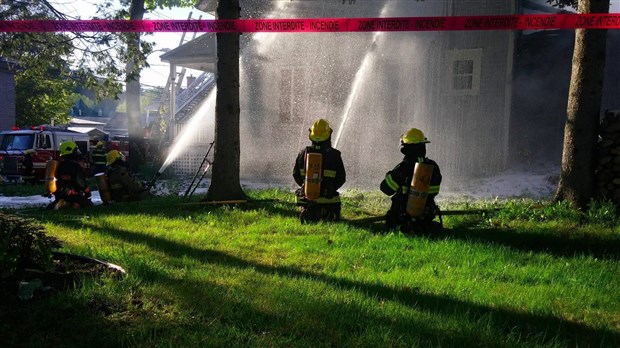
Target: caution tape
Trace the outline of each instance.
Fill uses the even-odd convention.
[[[250,19],[228,20],[24,20],[0,21],[0,32],[214,32],[218,33],[303,32],[372,32],[453,31],[484,30],[531,30],[554,29],[620,29],[620,14],[560,14],[526,15],[474,16],[372,18],[317,18],[295,19]]]

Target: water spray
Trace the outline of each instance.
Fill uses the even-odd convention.
[[[161,167],[145,188],[149,190],[153,187],[156,181],[172,162],[180,155],[182,151],[190,145],[193,138],[201,127],[200,124],[205,118],[210,117],[214,114],[215,98],[217,88],[214,86],[203,103],[193,115],[180,133],[176,137],[166,159]]]
[[[145,190],[149,191],[149,190],[153,188],[155,183],[159,178],[163,172],[168,166],[172,161],[171,161],[167,158],[164,163],[145,187]]]
[[[345,126],[350,115],[351,109],[353,108],[353,104],[362,86],[363,79],[368,72],[371,65],[371,58],[374,54],[377,44],[377,39],[380,32],[375,32],[372,39],[370,48],[364,57],[359,69],[358,70],[355,75],[351,91],[346,102],[342,119],[332,147],[337,148]]]

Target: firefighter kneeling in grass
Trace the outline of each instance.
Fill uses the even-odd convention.
[[[94,205],[90,200],[91,194],[91,190],[87,182],[84,174],[84,170],[78,161],[80,160],[81,153],[74,141],[65,141],[60,144],[60,152],[61,160],[55,171],[56,182],[55,201],[49,204],[47,208],[57,210],[65,207],[80,208]]]
[[[150,194],[141,181],[135,178],[131,177],[126,168],[125,157],[119,150],[110,150],[106,156],[106,162],[108,166],[107,172],[107,176],[109,187],[111,194],[111,200],[115,202],[130,201],[136,201],[149,196]]]
[[[429,142],[420,129],[412,128],[402,135],[401,140],[400,150],[406,157],[393,169],[387,173],[385,179],[380,183],[380,188],[383,193],[391,196],[392,203],[390,209],[386,214],[386,224],[388,228],[393,229],[399,227],[402,233],[416,233],[431,232],[441,230],[442,226],[441,222],[433,221],[438,214],[441,218],[439,209],[434,200],[435,196],[439,193],[440,184],[442,179],[439,167],[435,161],[426,158],[426,146]]]
[[[296,159],[293,175],[296,183],[301,186],[296,192],[297,205],[301,206],[300,217],[300,222],[336,221],[340,219],[341,205],[340,197],[337,191],[346,181],[346,174],[340,151],[331,146],[331,138],[332,130],[328,122],[324,119],[319,119],[313,123],[309,131],[309,138],[312,144],[301,150]]]

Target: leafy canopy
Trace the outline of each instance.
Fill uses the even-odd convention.
[[[135,80],[138,76],[141,69],[148,66],[146,59],[153,49],[153,44],[142,40],[138,46],[128,44],[138,36],[125,33],[81,33],[77,32],[63,33],[11,33],[1,32],[0,37],[0,56],[8,62],[10,67],[15,73],[17,104],[17,124],[22,126],[48,123],[53,118],[58,122],[64,122],[70,118],[68,112],[75,99],[72,95],[77,86],[94,90],[97,101],[107,98],[116,99],[123,89],[122,81]],[[43,0],[18,1],[0,2],[0,20],[50,19],[55,20],[71,20],[82,18],[68,16],[57,9],[53,1]],[[120,0],[121,8],[115,7],[113,1],[107,0],[97,5],[99,17],[94,19],[129,19],[127,8],[133,2],[129,0]],[[193,5],[193,1],[185,0],[132,0],[138,4],[143,3],[144,11],[152,11],[158,8]],[[131,71],[127,72],[123,63],[132,61]]]
[[[71,96],[77,84],[96,91],[98,99],[117,96],[123,86],[117,82],[123,71],[118,68],[114,52],[117,42],[111,33],[11,33],[1,32],[0,37],[0,57],[8,61],[10,68],[15,72],[17,125],[32,125],[48,123],[52,117],[58,122],[66,121],[71,104]],[[57,10],[47,1],[33,0],[35,1],[16,1],[6,2],[0,5],[0,20],[53,19],[75,19],[66,16]]]

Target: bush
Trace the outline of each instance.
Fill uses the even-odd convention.
[[[3,279],[15,276],[25,269],[29,268],[45,270],[49,269],[52,264],[52,250],[61,247],[61,241],[54,237],[48,236],[44,233],[44,228],[34,220],[21,217],[0,212],[0,279]]]
[[[589,205],[586,213],[587,221],[591,223],[595,223],[611,227],[616,226],[620,223],[620,216],[617,208],[613,202],[609,200],[592,200]]]

